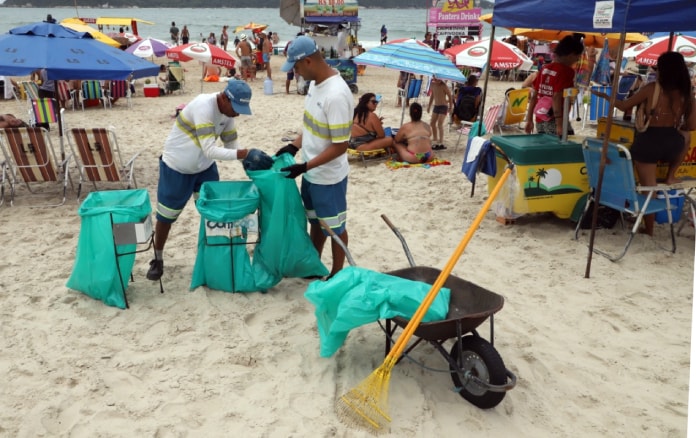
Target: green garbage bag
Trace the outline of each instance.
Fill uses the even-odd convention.
[[[111,223],[141,222],[152,212],[148,191],[144,189],[132,190],[98,191],[90,193],[81,204],[78,211],[81,218],[81,225],[75,262],[72,273],[66,284],[68,288],[79,291],[108,305],[124,309],[128,306],[125,293],[135,259],[135,254],[122,255],[117,258],[115,250],[122,254],[135,251],[136,244],[115,246]]]
[[[316,308],[315,312],[320,339],[320,356],[327,357],[333,355],[343,344],[350,330],[359,326],[382,319],[388,319],[398,316],[409,318],[413,315],[431,288],[431,285],[357,267],[347,267],[336,274],[328,281],[314,281],[308,285],[305,296]],[[442,287],[421,322],[437,321],[445,319],[449,309],[450,289]]]
[[[308,235],[306,214],[295,180],[286,178],[285,173],[278,170],[296,163],[290,154],[282,154],[275,158],[271,170],[247,171],[247,175],[252,179],[260,192],[261,210],[261,241],[254,255],[254,264],[258,263],[278,281],[284,277],[326,276],[330,272],[323,264]]]
[[[250,292],[266,289],[257,285],[256,277],[247,248],[247,239],[249,232],[256,231],[258,224],[249,216],[259,208],[259,193],[252,181],[218,181],[204,183],[201,187],[199,199],[195,203],[201,217],[199,232],[198,249],[191,282],[191,289],[204,285],[214,289],[230,292]],[[260,272],[261,280],[267,279],[267,274]]]

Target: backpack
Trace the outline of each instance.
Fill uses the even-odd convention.
[[[465,121],[471,121],[475,119],[477,115],[477,112],[475,104],[476,102],[476,96],[470,95],[462,95],[454,111],[454,113],[460,120]]]

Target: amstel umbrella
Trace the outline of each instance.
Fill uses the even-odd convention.
[[[166,50],[173,47],[171,43],[161,40],[153,38],[145,38],[133,44],[126,49],[126,51],[135,55],[141,58],[146,58],[155,56],[160,57],[165,55]]]
[[[663,53],[671,50],[682,54],[687,63],[696,62],[696,37],[681,35],[674,35],[671,49],[669,46],[669,36],[664,36],[651,39],[628,49],[624,50],[623,55],[624,58],[635,58],[635,62],[640,65],[655,66],[657,63],[657,58]]]
[[[37,69],[46,68],[48,79],[53,80],[90,79],[105,80],[123,80],[131,75],[135,78],[158,75],[159,66],[118,49],[96,41],[90,34],[71,30],[59,24],[40,22],[11,29],[7,34],[0,35],[0,69],[0,75],[15,76],[25,76]]]
[[[490,61],[488,55],[490,42],[488,38],[477,41],[469,42],[451,47],[445,50],[444,54],[458,66],[465,66],[483,68],[487,62],[490,62],[490,69],[501,70],[507,70],[519,67],[524,64],[530,66],[534,63],[531,59],[515,46],[494,39]]]
[[[176,46],[166,50],[167,58],[182,61],[197,60],[201,62],[203,70],[206,64],[216,65],[230,69],[234,67],[236,63],[236,59],[220,47],[206,43],[188,43],[190,44]],[[201,82],[201,93],[203,89],[203,85]]]

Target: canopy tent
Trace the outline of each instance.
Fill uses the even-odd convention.
[[[558,29],[581,32],[595,31],[600,32],[618,32],[624,34],[628,32],[672,32],[689,31],[693,29],[693,18],[696,14],[696,2],[692,0],[622,0],[587,2],[578,2],[574,0],[527,0],[523,2],[516,0],[497,0],[494,6],[492,21],[494,35],[496,26],[516,28],[533,26],[537,28]],[[600,197],[606,159],[606,150],[613,119],[610,110],[605,129],[603,155],[600,165],[597,191]],[[593,249],[598,203],[595,203],[590,238],[590,245],[585,275],[589,278]],[[615,105],[619,75],[615,75],[612,88],[611,107]],[[621,58],[624,44],[620,44],[617,59]],[[625,34],[620,40],[625,42]]]

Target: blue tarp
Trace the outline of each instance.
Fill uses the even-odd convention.
[[[568,0],[496,0],[493,10],[492,24],[496,26],[525,28],[530,27],[546,29],[560,29],[572,31],[625,32],[691,31],[694,27],[693,21],[696,16],[696,0],[616,0],[612,2],[615,8],[608,27],[596,27],[593,23],[596,4],[606,4],[611,2],[603,2]]]

